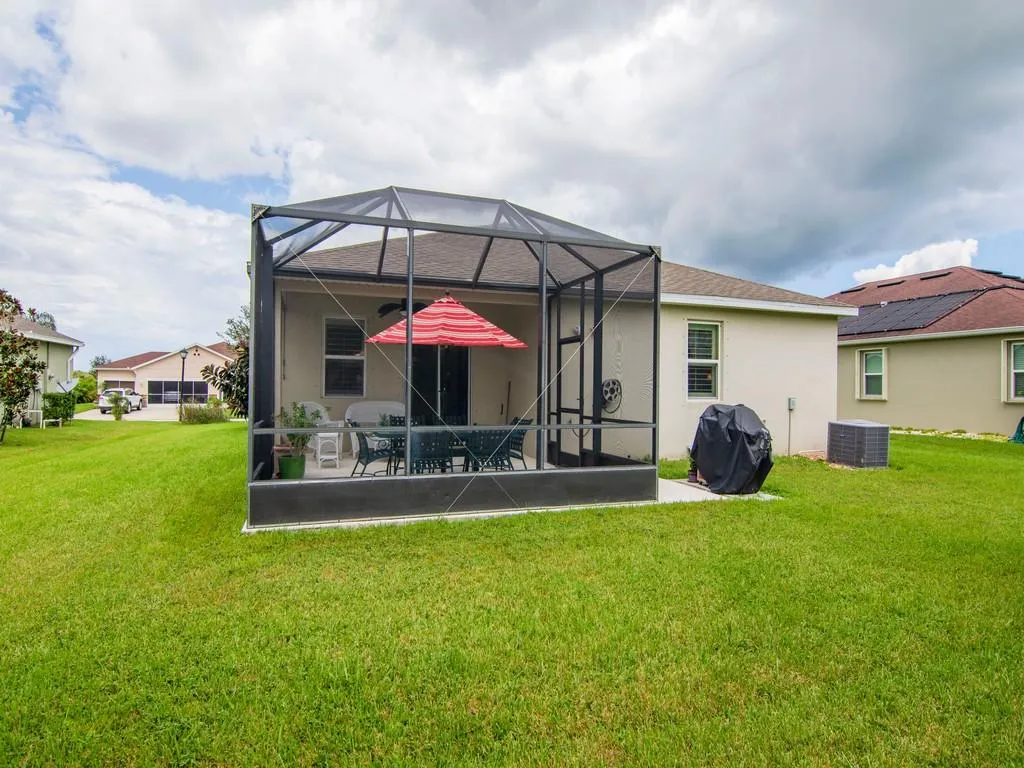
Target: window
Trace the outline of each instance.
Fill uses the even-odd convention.
[[[716,323],[704,323],[694,322],[688,324],[687,385],[687,393],[689,398],[704,398],[715,399],[719,397],[720,377],[720,336],[721,326]]]
[[[104,380],[102,383],[102,389],[130,389],[134,387],[135,382],[127,380]]]
[[[861,375],[860,398],[865,399],[885,399],[885,350],[865,350],[860,352],[860,367]]]
[[[1024,399],[1024,340],[1010,343],[1008,353],[1009,387],[1010,398],[1015,400]]]
[[[323,395],[337,397],[363,397],[365,393],[365,322],[361,320],[355,321],[345,318],[325,318],[324,333],[324,378]]]

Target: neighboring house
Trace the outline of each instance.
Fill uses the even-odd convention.
[[[180,351],[166,352],[156,351],[142,353],[111,362],[97,369],[96,373],[99,390],[114,388],[131,389],[145,396],[148,405],[177,404],[181,398],[182,382],[184,378],[184,401],[204,403],[211,396],[218,396],[219,392],[201,378],[201,369],[209,364],[220,366],[235,357],[231,346],[224,341],[208,345],[192,344],[184,348],[187,352],[183,369]]]
[[[37,356],[46,362],[46,369],[42,375],[37,389],[30,399],[28,409],[37,410],[42,409],[42,395],[49,392],[64,392],[60,384],[71,380],[74,368],[74,355],[85,345],[82,341],[58,332],[20,316],[15,322],[15,328],[26,337],[37,343]]]
[[[840,417],[868,419],[897,426],[1010,434],[1024,413],[1024,279],[996,272],[965,267],[953,267],[868,283],[835,294],[833,298],[859,307],[859,315],[840,321],[838,341],[839,409]]]
[[[668,458],[686,456],[702,412],[711,402],[744,403],[756,411],[771,429],[776,453],[823,451],[826,443],[828,421],[836,417],[836,363],[834,349],[838,318],[857,312],[845,304],[665,261],[662,265],[662,303],[659,389],[660,455]],[[402,318],[397,310],[380,318],[378,309],[403,297],[402,289],[365,281],[330,285],[332,296],[297,269],[275,279],[277,293],[276,408],[304,400],[323,404],[332,419],[343,419],[348,407],[362,400],[403,401],[402,371],[404,348],[397,346],[375,348],[362,341]],[[536,379],[535,354],[515,350],[478,349],[438,353],[414,346],[414,387],[436,402],[450,424],[502,424],[509,413],[533,415]],[[650,347],[640,342],[649,332],[649,309],[631,317],[625,302],[604,322],[604,376],[621,380],[624,402],[616,417],[647,421],[650,407]],[[533,347],[537,338],[537,297],[515,292],[466,292],[452,289],[452,296]],[[417,249],[452,272],[472,275],[480,256],[478,243],[457,235],[435,233],[416,236]],[[379,241],[305,253],[303,263],[329,274],[350,263],[378,263]],[[609,432],[606,442],[620,454],[639,457],[650,451],[646,433]],[[578,304],[568,298],[563,309],[563,336],[571,336],[578,321]],[[415,300],[426,302],[444,295],[443,289],[416,286]],[[562,373],[566,383],[579,381],[579,366],[572,360]],[[391,238],[387,255],[404,253],[404,238]],[[418,355],[433,355],[428,366],[421,366]],[[566,386],[566,397],[577,403],[573,386]],[[585,382],[585,401],[591,401],[590,379]],[[589,362],[592,354],[588,344],[581,357]]]

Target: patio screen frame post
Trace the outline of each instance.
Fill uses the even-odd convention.
[[[660,278],[661,268],[660,250],[659,248],[653,257],[654,259],[653,344],[652,406],[652,423],[656,426],[652,427],[652,463],[656,468],[659,463],[659,432],[658,428],[659,406],[660,347],[661,280]]]
[[[579,287],[579,346],[578,379],[578,393],[576,409],[579,425],[577,433],[577,461],[582,467],[585,436],[584,424],[585,392],[586,338],[585,326],[586,282],[580,282]]]
[[[593,309],[594,327],[592,335],[593,345],[592,392],[592,412],[591,421],[592,425],[601,425],[603,408],[602,395],[603,343],[603,325],[604,275],[599,272],[594,275],[594,300]],[[602,448],[602,432],[600,428],[592,429],[592,445],[594,466],[600,466]]]
[[[537,408],[537,423],[540,427],[546,424],[547,406],[547,389],[546,385],[548,358],[548,320],[547,275],[548,254],[547,243],[542,241],[540,256],[538,261],[539,287],[539,301],[537,380],[538,397]],[[536,467],[539,471],[544,469],[547,444],[546,430],[542,428],[536,432]]]
[[[412,475],[412,416],[413,392],[413,325],[414,305],[413,298],[414,276],[414,229],[407,229],[407,268],[406,299],[406,329],[405,362],[405,461],[406,475]]]
[[[265,241],[260,222],[262,215],[255,210],[252,225],[251,303],[250,354],[249,358],[251,395],[249,405],[249,430],[253,430],[257,424],[268,426],[274,424],[274,336],[275,332],[274,299],[273,250]],[[251,435],[249,478],[263,480],[273,478],[273,435]]]

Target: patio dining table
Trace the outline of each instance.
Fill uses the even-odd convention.
[[[499,470],[511,470],[515,469],[510,459],[509,450],[510,435],[509,430],[475,426],[451,427],[441,433],[447,435],[447,449],[441,456],[434,453],[435,445],[428,448],[429,460],[420,460],[417,466],[417,456],[413,456],[414,472],[419,473],[425,470],[431,472],[436,468],[443,473],[448,465],[454,469],[453,459],[463,458],[463,471],[478,471],[488,468]],[[391,455],[388,465],[387,474],[396,474],[405,457],[405,435],[376,432],[371,434],[374,439],[389,444]],[[415,435],[434,434],[438,432],[422,432],[414,434],[414,451],[416,447]]]

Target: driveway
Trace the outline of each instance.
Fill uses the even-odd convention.
[[[134,411],[130,414],[125,414],[123,419],[127,421],[178,421],[177,405],[151,405],[138,411]],[[111,414],[101,414],[97,408],[74,415],[76,420],[114,421]]]

